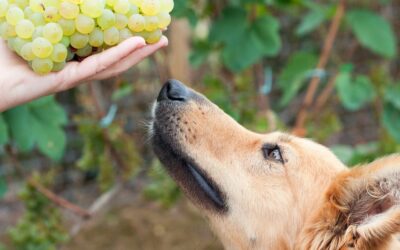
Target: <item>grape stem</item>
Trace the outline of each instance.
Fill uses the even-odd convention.
[[[317,69],[324,69],[326,66],[332,51],[334,43],[336,39],[340,23],[344,15],[346,7],[346,0],[340,0],[334,17],[330,25],[329,31],[324,43],[323,49],[318,62]],[[308,109],[312,106],[314,99],[316,93],[321,80],[320,76],[314,76],[311,80],[306,93],[303,104],[298,114],[296,122],[295,127],[292,132],[294,135],[301,136],[306,136],[306,131],[304,127],[308,114]]]

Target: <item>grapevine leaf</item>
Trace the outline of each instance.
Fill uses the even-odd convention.
[[[281,41],[279,33],[279,27],[280,29],[279,23],[274,17],[270,16],[262,16],[255,21],[252,27],[254,30],[260,43],[261,49],[262,47],[263,55],[268,56],[274,56],[278,54],[281,48]]]
[[[353,10],[347,13],[347,20],[352,30],[359,41],[363,46],[378,54],[387,58],[392,58],[396,56],[397,52],[396,46],[397,42],[393,29],[389,22],[379,15],[373,12],[366,10]]]
[[[385,92],[385,100],[391,103],[398,109],[400,109],[400,83],[396,83],[398,84],[386,86],[388,87],[387,88]]]
[[[326,17],[325,16],[324,12],[315,10],[313,10],[308,13],[302,20],[301,24],[297,27],[296,31],[296,35],[303,36],[313,31],[317,28],[324,22]]]
[[[4,117],[8,124],[10,129],[11,136],[13,140],[16,144],[19,149],[23,152],[29,151],[33,149],[35,140],[35,136],[34,132],[31,127],[32,122],[32,118],[29,110],[27,105],[23,105],[25,106],[20,106],[5,112]]]
[[[400,118],[399,120],[400,114],[400,109],[398,109],[391,103],[385,103],[384,108],[382,116],[382,121],[384,126],[387,130],[390,135],[399,143],[400,143]]]
[[[359,109],[367,103],[371,101],[375,98],[375,93],[374,88],[369,78],[361,75],[357,76],[355,80],[353,80],[349,72],[343,72],[345,73],[340,73],[336,81],[336,85],[341,102],[345,108],[351,111],[354,111]]]
[[[225,9],[224,10],[220,18],[216,20],[216,21],[211,28],[209,38],[213,42],[222,42],[226,44],[232,44],[239,45],[238,40],[244,40],[242,39],[246,34],[248,23],[247,18],[246,11],[241,8],[230,7]]]
[[[0,146],[6,144],[8,141],[9,140],[8,127],[1,113],[0,115]]]
[[[0,199],[2,199],[6,193],[8,189],[8,187],[6,181],[3,176],[0,176]]]

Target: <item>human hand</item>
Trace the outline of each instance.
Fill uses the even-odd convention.
[[[168,45],[168,40],[164,36],[158,43],[151,45],[147,45],[142,37],[131,37],[117,46],[91,56],[85,59],[81,62],[69,62],[62,71],[42,76],[35,73],[30,69],[27,63],[8,48],[4,40],[0,39],[0,112],[6,111],[5,110],[41,97],[70,89],[85,81],[105,79],[116,75],[128,69],[141,61],[161,48]]]

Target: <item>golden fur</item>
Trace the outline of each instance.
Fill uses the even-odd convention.
[[[269,249],[322,250],[351,249],[363,250],[374,249],[400,249],[396,237],[400,230],[400,156],[396,155],[384,158],[370,164],[349,169],[343,165],[329,149],[312,141],[277,132],[269,134],[259,134],[249,131],[241,126],[217,107],[200,95],[198,99],[187,101],[184,107],[180,107],[178,114],[168,118],[173,130],[178,132],[172,135],[183,149],[220,188],[225,194],[229,210],[225,215],[202,208],[201,201],[196,203],[208,219],[212,227],[221,240],[226,249]],[[266,160],[263,156],[261,149],[265,143],[277,144],[281,149],[284,160],[283,164]],[[189,188],[178,181],[185,192]]]

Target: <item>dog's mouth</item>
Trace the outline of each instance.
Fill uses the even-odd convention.
[[[185,149],[184,141],[179,140],[179,132],[181,129],[179,121],[179,114],[184,108],[184,101],[190,94],[193,98],[194,94],[182,84],[176,83],[180,85],[164,86],[160,93],[158,100],[153,122],[153,131],[152,142],[155,153],[166,168],[169,173],[192,201],[199,206],[206,209],[222,213],[228,211],[225,195],[217,184],[190,155],[188,155]],[[173,116],[177,120],[171,120]],[[179,86],[180,90],[177,89]],[[185,94],[182,93],[184,90]]]

